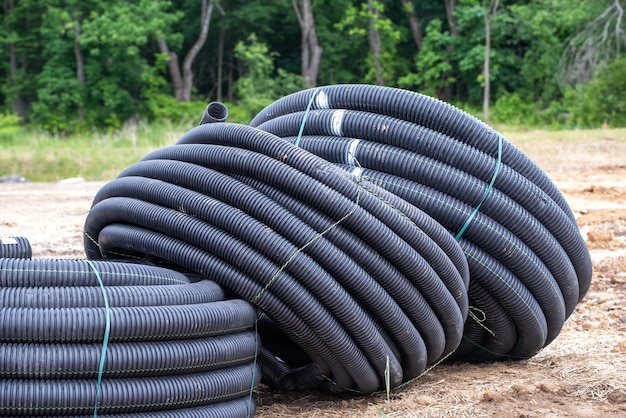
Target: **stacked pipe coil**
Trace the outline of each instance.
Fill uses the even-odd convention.
[[[591,277],[591,259],[570,209],[560,192],[540,168],[497,132],[470,115],[438,100],[413,92],[385,87],[361,85],[337,85],[301,91],[285,97],[268,106],[253,119],[250,125],[277,135],[350,171],[356,172],[417,206],[439,222],[455,235],[467,258],[472,276],[469,289],[471,319],[467,321],[463,342],[451,358],[459,360],[476,361],[530,357],[556,337],[568,317],[589,288]]]
[[[32,258],[32,249],[30,243],[27,238],[18,236],[16,237],[8,236],[0,237],[0,258]]]
[[[209,277],[229,291],[259,307],[258,329],[263,345],[258,357],[265,384],[284,390],[319,387],[335,392],[354,391],[367,394],[421,375],[428,366],[453,352],[460,343],[468,308],[467,289],[470,270],[459,246],[443,227],[414,206],[358,176],[352,176],[324,160],[273,135],[247,126],[227,123],[208,123],[192,129],[173,146],[152,152],[98,191],[85,223],[85,248],[88,259],[127,257],[157,263],[165,263]]]
[[[256,333],[252,328],[256,318],[254,306],[240,299],[225,300],[222,288],[213,281],[201,280],[193,283],[182,273],[154,266],[103,261],[48,259],[0,259],[0,410],[0,416],[80,416],[175,417],[246,417],[254,414],[254,403],[250,394],[260,377],[255,363],[257,344]]]

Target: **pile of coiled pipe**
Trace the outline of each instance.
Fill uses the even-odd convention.
[[[30,243],[26,237],[16,236],[3,236],[5,237],[0,236],[0,258],[32,258],[32,249]]]
[[[0,259],[0,393],[0,416],[70,416],[173,417],[248,417],[253,415],[255,406],[250,394],[261,376],[255,364],[257,340],[253,326],[256,319],[254,306],[240,299],[225,300],[224,290],[214,282],[205,279],[191,283],[188,277],[178,272],[153,266],[103,261],[48,259],[5,259]]]
[[[369,85],[337,85],[302,91],[282,98],[262,110],[249,124],[272,133],[362,176],[411,202],[434,218],[456,236],[467,258],[471,272],[469,292],[470,311],[463,342],[450,359],[473,361],[528,358],[552,341],[589,287],[592,273],[590,257],[570,209],[560,192],[541,169],[497,132],[465,112],[438,100],[410,91]]]
[[[85,222],[85,248],[88,259],[129,257],[159,264],[164,262],[209,277],[231,292],[253,303],[259,310],[259,331],[262,347],[259,358],[264,383],[278,389],[319,388],[335,392],[354,391],[366,394],[398,385],[423,373],[428,366],[453,352],[460,343],[468,308],[467,289],[469,274],[467,263],[458,244],[443,227],[412,205],[358,176],[353,176],[322,159],[271,134],[240,124],[212,123],[196,127],[183,136],[176,145],[153,151],[98,191]]]

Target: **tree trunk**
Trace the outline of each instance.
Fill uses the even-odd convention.
[[[234,60],[232,50],[231,53],[229,57],[228,72],[227,93],[227,97],[229,102],[233,102],[234,96],[233,85],[234,87]]]
[[[12,41],[8,46],[9,50],[9,80],[11,80],[10,84],[14,87],[16,87],[18,74],[17,54],[15,49],[15,45]],[[25,119],[27,115],[26,108],[26,104],[23,98],[17,89],[16,90],[12,98],[12,111],[23,119]],[[8,17],[15,6],[13,0],[4,0],[3,5],[4,13],[7,18],[7,22],[8,22]],[[11,33],[11,28],[8,23],[6,24],[7,33]]]
[[[379,33],[375,27],[375,18],[377,14],[376,10],[372,6],[372,0],[368,0],[368,5],[369,11],[374,17],[370,17],[369,21],[368,36],[370,47],[373,57],[376,75],[377,84],[383,86],[385,85],[385,83],[380,56],[381,41]]]
[[[413,4],[411,0],[402,0],[404,11],[408,18],[411,31],[412,35],[418,51],[422,49],[423,43],[423,36],[420,24],[416,16]]]
[[[580,31],[576,33],[567,41],[567,45],[560,58],[557,70],[558,83],[562,86],[569,85],[573,86],[586,84],[591,78],[595,69],[600,65],[618,59],[622,53],[622,48],[626,46],[626,32],[623,26],[624,11],[623,0],[613,0],[602,13],[590,22]]]
[[[620,54],[620,47],[621,41],[624,36],[622,26],[622,22],[624,11],[620,3],[620,0],[614,0],[614,5],[617,11],[617,15],[615,28],[616,46],[616,57],[619,58]]]
[[[80,97],[83,97],[82,92],[85,85],[85,79],[84,58],[80,47],[79,38],[81,34],[81,29],[79,20],[75,20],[74,43],[74,52],[76,64],[76,75],[81,92],[80,93]],[[84,109],[81,102],[78,106],[77,111],[79,120],[84,120]]]
[[[214,6],[213,2],[209,3],[208,0],[202,0],[201,21],[200,32],[195,42],[183,60],[182,71],[179,65],[178,55],[174,52],[170,51],[166,41],[161,38],[157,40],[160,51],[169,57],[167,64],[174,88],[174,97],[179,101],[189,101],[191,98],[191,92],[193,85],[193,73],[192,66],[193,62],[206,41],[208,33],[211,16]]]
[[[178,60],[178,57],[176,53],[170,51],[166,42],[164,39],[158,39],[157,42],[161,53],[166,54],[169,58],[167,65],[172,80],[174,96],[177,101],[183,101],[183,83]]]
[[[315,29],[314,14],[312,9],[311,0],[291,0],[299,23],[301,28],[301,75],[306,79],[309,86],[312,87],[317,85],[317,81],[322,53],[322,48],[319,44]]]
[[[217,68],[216,84],[217,90],[217,101],[222,101],[222,94],[223,72],[223,65],[224,41],[225,33],[224,29],[220,30],[218,45]]]
[[[200,33],[194,44],[185,57],[182,70],[183,76],[183,88],[182,101],[189,101],[191,98],[191,92],[193,84],[193,76],[192,65],[194,61],[207,39],[211,16],[214,6],[212,2],[210,3],[206,0],[202,0],[201,23],[201,28]]]
[[[489,121],[489,113],[490,91],[490,60],[491,38],[491,23],[493,18],[497,12],[499,0],[490,0],[488,7],[485,13],[484,21],[485,25],[485,47],[484,70],[484,86],[483,109],[483,114],[484,120],[487,124]]]
[[[457,19],[455,15],[455,11],[457,4],[457,0],[445,0],[446,11],[447,19],[449,26],[451,35],[454,36],[458,35],[458,28]]]
[[[458,36],[459,34],[457,20],[455,13],[456,8],[458,0],[445,0],[446,12],[447,19],[451,36]],[[446,85],[439,94],[438,97],[445,101],[450,101],[452,97],[453,89],[453,85]],[[449,56],[451,56],[455,48],[451,45],[447,45],[446,50]],[[442,75],[442,78],[447,79],[451,76],[450,72],[447,72]]]

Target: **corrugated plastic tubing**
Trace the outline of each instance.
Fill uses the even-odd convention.
[[[463,342],[451,359],[491,360],[499,358],[527,358],[552,341],[559,333],[564,322],[587,292],[592,277],[589,253],[579,232],[571,210],[554,184],[531,160],[498,133],[465,112],[432,98],[409,91],[368,85],[339,85],[307,90],[284,97],[261,111],[252,121],[251,125],[275,134],[351,171],[355,171],[419,207],[456,235],[468,258],[473,283],[482,285],[482,297],[469,302],[480,314],[467,323]],[[495,317],[503,308],[510,320]],[[496,298],[486,298],[486,291]],[[477,318],[482,315],[486,317],[479,323]],[[512,330],[503,328],[508,323]]]
[[[250,404],[247,397],[205,406],[188,408],[176,410],[162,411],[155,411],[140,413],[128,413],[123,415],[115,414],[98,414],[98,418],[117,418],[121,417],[126,418],[214,418],[237,417],[250,417],[255,415],[255,404]],[[84,415],[65,415],[61,416],[55,415],[47,415],[41,417],[43,418],[93,418],[94,414],[86,414]]]
[[[419,210],[381,188],[351,176],[327,162],[268,133],[242,125],[223,123],[202,125],[188,132],[175,146],[159,149],[125,170],[97,193],[85,224],[85,247],[88,258],[131,255],[153,260],[162,259],[207,276],[262,309],[286,344],[296,344],[309,359],[309,363],[290,365],[276,355],[260,356],[265,377],[280,379],[267,383],[285,390],[321,386],[338,393],[348,390],[370,393],[383,388],[386,371],[393,387],[424,372],[428,363],[452,352],[459,345],[467,310],[468,265],[458,245],[441,226]],[[246,178],[275,189],[297,201],[322,213],[330,222],[323,226],[293,213],[268,194],[237,179]],[[428,306],[433,315],[414,316],[410,309],[407,314],[386,287],[385,280],[398,288],[409,288]],[[344,248],[338,231],[348,231],[353,242],[360,242],[359,249]],[[353,256],[372,257],[384,266],[377,267],[371,259],[361,260]],[[393,270],[394,277],[379,277],[380,273]],[[439,325],[418,323],[426,317]],[[434,330],[444,334],[435,336],[421,335]]]
[[[98,418],[117,418],[121,417],[126,418],[214,418],[237,417],[249,417],[254,416],[255,410],[255,405],[250,403],[248,398],[240,398],[215,404],[168,411],[157,411],[128,413],[123,415],[117,414],[98,414]],[[94,418],[93,414],[86,414],[84,415],[63,415],[63,418]],[[50,415],[45,415],[41,418],[55,418],[58,416]]]
[[[224,300],[225,293],[217,283],[207,280],[192,282],[183,273],[154,266],[105,261],[47,259],[4,259],[0,260],[0,415],[57,416],[75,414],[93,415],[96,404],[99,415],[149,412],[149,416],[244,417],[254,413],[254,404],[248,395],[260,378],[254,362],[258,344],[253,327],[256,317],[255,307],[240,299]]]
[[[10,236],[0,236],[0,258],[32,258],[32,249],[30,243],[26,237],[22,237],[18,236],[14,237]]]

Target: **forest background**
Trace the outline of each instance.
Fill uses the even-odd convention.
[[[314,86],[343,83],[369,83],[410,89],[445,100],[492,124],[550,129],[626,127],[626,38],[623,0],[355,0],[42,0],[1,0],[0,31],[0,143],[10,146],[36,135],[39,143],[97,136],[117,138],[119,133],[132,126],[130,136],[135,148],[137,127],[173,123],[180,133],[197,123],[208,101],[225,101],[230,111],[230,121],[246,123],[266,105],[291,92]]]

